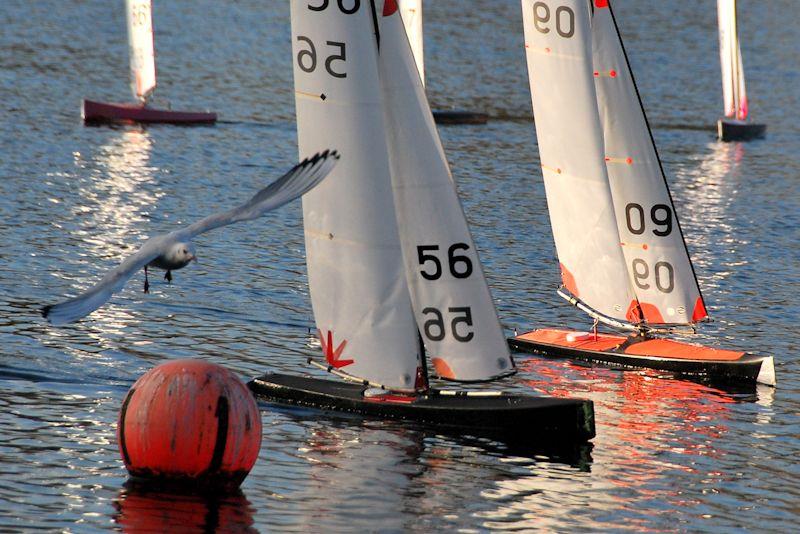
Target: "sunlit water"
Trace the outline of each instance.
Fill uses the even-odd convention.
[[[714,2],[615,2],[616,12],[713,321],[701,330],[700,341],[775,354],[779,388],[736,394],[650,373],[620,372],[518,355],[519,374],[506,384],[510,390],[592,398],[598,425],[593,447],[549,456],[444,436],[408,425],[356,419],[335,419],[310,411],[263,406],[264,440],[259,461],[238,494],[205,498],[128,488],[115,437],[117,415],[124,393],[143,372],[166,359],[192,357],[223,363],[246,380],[268,369],[302,374],[312,320],[305,274],[299,203],[255,223],[220,229],[197,240],[201,262],[177,273],[172,286],[157,279],[150,295],[143,295],[139,275],[108,305],[77,325],[52,329],[38,315],[39,307],[89,286],[146,238],[243,200],[296,159],[288,2],[186,0],[155,3],[160,98],[178,108],[215,109],[222,121],[214,127],[84,127],[79,120],[79,99],[128,100],[126,45],[121,2],[4,0],[0,6],[0,89],[3,94],[0,147],[0,530],[47,529],[73,531],[119,529],[163,531],[182,526],[212,529],[276,531],[513,529],[752,530],[788,531],[799,523],[800,381],[797,325],[800,278],[800,147],[797,122],[800,11],[793,1],[740,2],[740,26],[753,117],[768,124],[768,139],[744,144],[720,144],[712,129],[721,106]],[[428,89],[434,107],[478,109],[500,118],[484,126],[445,127],[440,130],[504,325],[510,331],[539,325],[587,327],[589,323],[553,293],[558,277],[531,119],[518,1],[426,2]]]

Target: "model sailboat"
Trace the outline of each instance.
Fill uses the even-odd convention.
[[[724,117],[718,120],[718,136],[722,141],[743,140],[765,136],[766,125],[748,122],[748,106],[741,52],[738,35],[736,0],[717,0],[720,58],[723,90],[724,112]]]
[[[424,48],[423,25],[423,0],[397,0],[399,10],[423,86],[425,85]],[[436,123],[445,124],[485,124],[488,120],[488,114],[480,112],[454,109],[448,110],[432,110],[433,116]]]
[[[190,124],[215,122],[217,118],[216,113],[204,112],[193,112],[156,109],[147,105],[156,87],[156,74],[152,15],[152,0],[126,0],[126,16],[129,45],[129,55],[131,78],[131,87],[136,103],[105,103],[88,100],[82,102],[81,115],[85,122],[134,122]]]
[[[707,317],[706,307],[697,282],[657,152],[608,0],[564,0],[544,1],[522,0],[526,52],[538,142],[549,212],[563,279],[559,294],[595,319],[595,332],[586,333],[546,329],[521,334],[509,341],[514,348],[629,367],[647,367],[717,379],[775,384],[773,359],[737,351],[714,349],[652,336],[656,332],[694,325]],[[596,328],[598,322],[633,334],[629,336],[598,334]]]
[[[493,303],[394,0],[364,0],[356,3],[294,1],[291,6],[295,66],[294,71],[299,148],[301,155],[333,142],[344,155],[324,188],[303,197],[303,207],[309,287],[324,362],[309,361],[355,383],[349,384],[307,377],[267,374],[251,382],[252,391],[269,400],[428,423],[441,428],[468,429],[470,433],[500,435],[517,439],[583,441],[594,436],[592,401],[531,397],[491,391],[440,390],[428,386],[426,348],[436,377],[465,382],[492,381],[516,372]]]

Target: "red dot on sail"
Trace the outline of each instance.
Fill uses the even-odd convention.
[[[608,6],[608,0],[595,0],[595,6],[598,8],[607,8]]]
[[[393,14],[398,10],[398,6],[396,0],[386,0],[384,4],[383,12],[383,16],[389,16]]]
[[[617,76],[617,72],[614,70],[610,70],[609,72],[609,76],[613,78],[615,78]]]

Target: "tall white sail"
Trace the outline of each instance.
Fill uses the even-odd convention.
[[[380,84],[377,69],[377,43],[370,0],[351,2],[291,0],[293,57],[299,152],[302,158],[327,148],[336,148],[341,154],[341,160],[323,184],[303,197],[303,208],[308,274],[313,310],[323,349],[329,364],[353,375],[400,389],[413,390],[418,362],[418,334],[407,286],[393,200]]]
[[[550,218],[561,269],[563,286],[573,295],[598,312],[617,319],[627,320],[628,310],[635,308],[636,300],[630,284],[620,240],[605,161],[603,130],[599,117],[593,71],[590,5],[586,0],[521,0],[527,61],[537,136]]]
[[[156,87],[156,78],[154,44],[152,17],[152,0],[126,0],[126,15],[128,31],[130,68],[131,74],[131,87],[134,97],[143,103]]]
[[[423,22],[422,0],[398,0],[398,4],[405,29],[422,83],[425,84],[424,55]]]
[[[717,0],[720,57],[722,78],[724,111],[726,117],[746,120],[748,112],[748,107],[741,53],[738,37],[737,21],[736,0]]]
[[[393,190],[407,278],[418,326],[437,374],[444,378],[466,381],[487,380],[514,372],[514,367],[446,159],[398,10],[391,9],[392,0],[385,3],[379,19],[380,46],[378,62],[386,122],[386,132]]]
[[[632,322],[644,321],[649,324],[688,324],[706,318],[706,312],[665,178],[610,6],[607,2],[595,2],[592,16],[593,66],[598,108],[605,147],[605,159],[619,232],[619,240],[639,309],[631,309],[627,319]]]

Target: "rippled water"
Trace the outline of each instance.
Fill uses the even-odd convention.
[[[246,380],[268,369],[301,373],[312,321],[305,274],[299,203],[254,224],[228,227],[198,239],[200,263],[177,273],[171,287],[157,280],[150,295],[142,295],[138,276],[107,306],[76,326],[52,329],[38,315],[39,306],[87,287],[146,238],[240,201],[296,160],[288,2],[186,0],[155,3],[161,97],[177,108],[210,108],[223,120],[214,127],[83,127],[78,116],[80,98],[128,99],[126,47],[121,2],[4,0],[0,6],[0,87],[3,95],[0,155],[0,530],[170,530],[178,526],[261,531],[514,529],[751,530],[787,531],[798,525],[800,397],[797,324],[800,281],[800,137],[794,111],[800,95],[797,65],[800,13],[793,1],[740,2],[740,26],[753,117],[770,125],[766,141],[725,145],[714,141],[713,125],[721,108],[714,2],[615,2],[616,12],[714,322],[702,329],[701,341],[775,354],[779,387],[735,394],[646,372],[620,372],[518,355],[520,373],[507,384],[513,390],[593,398],[599,427],[592,447],[547,456],[443,436],[412,426],[370,420],[329,418],[310,411],[263,406],[264,438],[260,459],[238,494],[203,498],[130,488],[116,445],[116,418],[124,393],[143,372],[166,359],[192,357],[223,363]],[[504,324],[509,330],[539,325],[587,327],[588,322],[554,295],[557,273],[531,121],[518,1],[426,2],[428,83],[433,106],[481,109],[500,119],[483,126],[444,127],[440,129]]]

